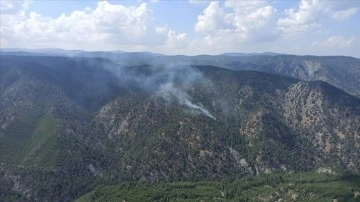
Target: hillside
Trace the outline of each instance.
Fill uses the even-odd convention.
[[[113,185],[126,181],[143,181],[150,182],[219,180],[229,177],[251,176],[274,172],[299,172],[321,170],[332,172],[342,172],[346,170],[356,173],[360,173],[360,99],[327,83],[304,78],[293,78],[256,71],[232,69],[206,65],[189,65],[173,63],[158,65],[151,64],[131,65],[117,64],[110,60],[102,58],[1,55],[0,76],[0,159],[1,165],[0,196],[9,200],[36,200],[69,201],[79,197],[100,184]]]
[[[358,201],[360,197],[359,187],[360,187],[358,176],[346,175],[339,176],[321,173],[308,173],[290,174],[277,173],[251,177],[253,176],[243,177],[245,178],[226,179],[219,182],[210,181],[190,182],[173,182],[151,183],[142,182],[137,184],[121,183],[115,186],[100,186],[76,200],[77,202],[88,201],[117,201],[121,200],[130,201],[210,201],[214,200],[225,201],[318,201]]]
[[[0,49],[0,54],[6,56],[6,55],[41,56],[51,55],[56,56],[66,56],[92,58],[94,57],[107,59],[118,64],[127,66],[150,65],[156,66],[172,64],[183,65],[210,65],[237,70],[247,70],[258,71],[266,73],[275,74],[295,78],[306,81],[313,81],[320,80],[326,82],[351,94],[360,97],[360,79],[360,59],[351,57],[341,56],[318,56],[306,55],[302,56],[271,53],[226,53],[218,55],[199,55],[195,56],[175,55],[171,56],[148,52],[101,51],[70,51],[54,49],[46,50],[9,49]]]
[[[227,54],[215,55],[181,56],[183,55],[173,56],[168,56],[156,54],[136,52],[138,53],[90,52],[86,52],[75,55],[83,57],[100,57],[108,59],[121,64],[144,65],[142,64],[165,65],[170,63],[192,65],[211,65],[238,70],[250,70],[257,71],[285,76],[295,78],[306,81],[314,81],[319,80],[324,81],[353,95],[360,97],[360,68],[360,59],[351,57],[339,56],[306,56],[286,55],[270,53],[256,54]]]

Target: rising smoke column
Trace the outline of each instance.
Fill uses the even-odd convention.
[[[163,98],[168,101],[175,101],[179,104],[187,107],[195,111],[207,116],[212,119],[215,120],[217,119],[206,109],[205,108],[190,101],[191,97],[185,92],[175,87],[174,87],[173,83],[169,82],[170,83],[163,84],[161,85],[157,94]]]
[[[119,79],[119,85],[127,88],[136,87],[144,90],[152,94],[159,96],[167,101],[174,102],[186,107],[199,114],[202,114],[214,120],[217,120],[209,111],[202,106],[191,102],[192,98],[183,89],[197,81],[203,79],[203,74],[187,65],[181,64],[171,64],[164,66],[156,66],[136,67],[117,66],[106,67]],[[175,87],[174,83],[179,84]]]

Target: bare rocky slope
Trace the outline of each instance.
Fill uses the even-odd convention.
[[[135,65],[150,64],[156,65],[173,63],[177,64],[210,65],[237,70],[251,70],[280,75],[295,78],[306,81],[314,81],[319,80],[324,81],[332,85],[358,97],[360,96],[360,59],[351,57],[341,56],[316,56],[308,55],[302,56],[270,53],[258,54],[233,54],[211,55],[185,56],[180,55],[174,56],[167,56],[156,54],[137,52],[139,53],[113,52],[82,52],[77,55],[84,57],[99,57],[106,58],[121,64],[131,64]]]
[[[161,65],[157,66],[147,65],[127,66],[116,64],[109,60],[98,58],[77,58],[38,56],[0,56],[1,61],[0,70],[0,151],[1,196],[18,200],[37,200],[68,201],[80,196],[101,182],[114,183],[131,180],[163,181],[220,179],[227,176],[254,175],[276,171],[312,171],[320,169],[341,172],[347,170],[360,173],[360,99],[322,81],[309,81],[253,71],[241,71],[203,65]]]

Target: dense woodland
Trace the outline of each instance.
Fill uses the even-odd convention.
[[[0,58],[0,198],[6,201],[99,201],[198,201],[203,200],[244,201],[274,201],[278,200],[325,201],[337,199],[341,201],[359,201],[360,135],[360,99],[355,84],[360,81],[351,79],[358,76],[359,59],[346,57],[284,56],[255,56],[247,57],[211,56],[182,57],[148,56],[138,64],[134,61],[125,65],[103,55],[95,58],[84,53],[79,57],[12,55],[1,53]],[[312,62],[322,64],[322,69],[315,71],[308,65]],[[342,75],[337,74],[336,66],[346,73]],[[189,64],[175,62],[180,59]],[[165,65],[172,61],[178,65]]]

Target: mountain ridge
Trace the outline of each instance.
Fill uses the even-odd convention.
[[[145,180],[150,182],[196,180],[218,180],[225,177],[253,175],[279,171],[286,172],[314,171],[325,168],[335,172],[346,170],[358,173],[360,152],[360,99],[322,81],[307,81],[259,71],[239,70],[215,66],[174,64],[165,66],[148,64],[123,66],[107,59],[75,57],[11,56],[0,56],[1,61],[0,72],[0,136],[2,188],[31,200],[73,200],[96,186],[100,181],[116,184],[123,181]],[[50,196],[42,195],[40,190],[55,194]],[[40,179],[45,179],[34,185]]]

